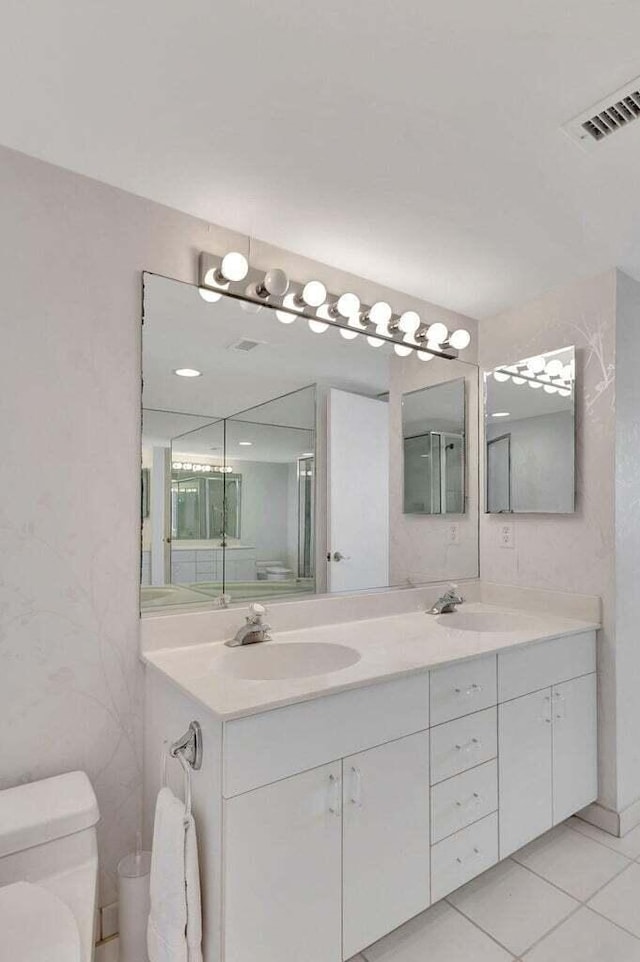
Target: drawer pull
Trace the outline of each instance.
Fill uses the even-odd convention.
[[[479,848],[475,847],[472,854],[469,855],[466,859],[462,857],[457,857],[456,861],[460,864],[464,864],[464,862],[469,860],[474,859],[481,855],[481,851]]]
[[[483,691],[483,686],[473,683],[470,687],[464,690],[458,687],[454,689],[456,695],[462,695],[465,697],[469,697],[474,695],[479,694]]]
[[[331,773],[329,776],[330,789],[329,812],[339,818],[341,814],[341,792],[340,779]]]
[[[456,744],[454,748],[458,751],[464,751],[468,753],[474,750],[480,749],[482,747],[482,743],[480,739],[473,737],[466,745]]]
[[[555,715],[555,719],[561,720],[566,717],[566,705],[564,696],[559,692],[554,693],[557,705]]]
[[[477,792],[474,792],[471,797],[464,802],[460,801],[459,800],[455,802],[456,807],[461,808],[470,805],[474,803],[478,805],[482,803],[483,799],[481,795]]]

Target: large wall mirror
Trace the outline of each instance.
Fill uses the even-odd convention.
[[[575,348],[567,347],[499,367],[485,374],[485,470],[486,490],[485,509],[487,513],[572,513],[575,509]]]
[[[364,336],[345,339],[337,329],[313,334],[304,318],[284,325],[270,306],[259,308],[224,293],[216,302],[204,301],[196,287],[155,275],[144,274],[141,595],[143,609],[178,604],[215,604],[275,598],[303,598],[315,593],[356,591],[478,575],[478,518],[477,473],[464,470],[470,444],[477,445],[477,431],[465,431],[465,394],[478,398],[478,367],[457,359],[398,357],[390,344],[372,347]],[[456,423],[444,445],[450,481],[443,502],[448,513],[464,512],[456,538],[445,525],[446,517],[406,515],[403,470],[403,397],[411,410],[427,387],[435,405],[454,404]],[[442,422],[431,419],[429,430],[443,430]],[[447,442],[456,445],[455,455],[446,448]]]

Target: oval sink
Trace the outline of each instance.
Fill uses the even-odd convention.
[[[534,620],[518,614],[495,612],[469,612],[457,611],[450,614],[440,615],[437,620],[441,626],[457,630],[489,633],[512,632],[530,628],[535,624]]]
[[[267,642],[235,648],[223,658],[221,669],[228,676],[240,679],[253,680],[273,680],[291,678],[299,678],[330,673],[346,668],[358,662],[362,656],[353,649],[343,645],[319,642],[297,643],[281,643]]]

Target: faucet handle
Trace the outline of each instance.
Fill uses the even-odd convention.
[[[254,602],[249,605],[249,616],[248,620],[254,623],[259,624],[262,618],[266,613],[266,608],[262,605]]]

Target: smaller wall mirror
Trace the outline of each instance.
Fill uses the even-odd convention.
[[[485,441],[486,513],[572,513],[575,509],[575,348],[568,347],[502,366],[484,374],[485,390]]]
[[[465,510],[465,380],[461,378],[404,394],[402,400],[402,417],[404,464],[404,514],[463,514]]]

